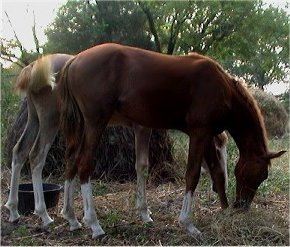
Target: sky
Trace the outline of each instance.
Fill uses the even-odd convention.
[[[6,15],[4,11],[6,11],[11,21],[13,27],[19,39],[23,44],[24,47],[28,50],[34,49],[34,43],[31,29],[33,25],[33,10],[35,14],[37,36],[39,40],[40,44],[45,44],[46,38],[44,32],[45,28],[52,22],[56,15],[57,9],[67,1],[61,0],[40,0],[36,1],[14,0],[2,0],[2,9],[1,13],[2,27],[1,29],[2,37],[10,39],[14,37],[12,29],[7,19]]]
[[[29,0],[31,1],[23,0],[1,0],[1,37],[9,39],[13,39],[14,35],[11,27],[7,19],[5,12],[7,13],[11,21],[13,27],[19,39],[27,50],[31,50],[35,49],[34,42],[31,29],[33,25],[33,10],[35,14],[36,24],[36,30],[37,36],[41,45],[46,42],[46,38],[44,32],[45,28],[52,22],[56,15],[58,8],[68,1],[66,0]],[[268,87],[268,90],[273,92],[275,94],[279,94],[285,90],[285,86],[273,84]],[[286,0],[266,0],[267,3],[272,4],[275,6],[285,7]],[[288,13],[290,13],[290,9],[288,9]]]

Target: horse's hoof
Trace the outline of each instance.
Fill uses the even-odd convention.
[[[187,232],[191,235],[195,237],[199,236],[200,234],[201,236],[201,232],[192,224],[189,224],[186,228]]]
[[[202,234],[188,219],[182,219],[184,220],[179,220],[179,225],[180,223],[181,227],[185,229],[188,234],[198,239],[200,239]]]
[[[105,236],[105,232],[101,229],[98,231],[93,232],[92,239],[100,239],[104,237]]]
[[[49,217],[49,218],[44,221],[43,223],[43,227],[44,229],[48,229],[49,227],[54,221],[53,219]]]
[[[7,202],[4,206],[8,209],[10,214],[9,219],[8,221],[12,223],[15,222],[17,222],[19,220],[20,216],[17,209],[17,206],[13,206],[11,205]]]
[[[20,216],[18,212],[14,213],[11,214],[10,212],[9,222],[14,223],[18,222],[20,218]]]
[[[82,228],[82,224],[80,222],[76,221],[76,222],[70,225],[70,231],[74,231],[78,229]]]
[[[154,222],[153,221],[153,219],[149,216],[153,213],[148,209],[144,210],[140,210],[139,213],[141,217],[143,222],[146,223]]]

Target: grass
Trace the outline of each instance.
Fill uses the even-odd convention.
[[[177,220],[182,203],[184,187],[184,183],[178,184],[167,183],[156,187],[152,185],[148,185],[148,202],[154,220],[153,224],[143,224],[130,201],[134,198],[135,190],[135,183],[122,184],[114,182],[108,184],[108,190],[106,194],[94,197],[98,218],[107,235],[103,238],[98,240],[91,240],[91,230],[86,228],[73,232],[68,231],[68,224],[60,216],[59,212],[61,208],[62,198],[61,198],[57,214],[55,209],[48,210],[56,222],[48,230],[44,231],[37,226],[40,222],[38,217],[34,215],[24,217],[16,224],[16,228],[6,235],[2,236],[2,245],[24,245],[29,241],[30,245],[133,245],[232,245],[289,245],[288,218],[289,200],[281,194],[280,201],[276,201],[278,195],[270,195],[265,198],[258,196],[254,202],[250,211],[246,212],[236,211],[230,208],[224,211],[220,211],[219,202],[214,200],[210,201],[200,194],[196,195],[193,207],[193,222],[203,233],[203,239],[196,239],[188,235],[180,228]],[[77,193],[75,200],[75,210],[77,218],[82,219],[82,205],[81,194]],[[7,220],[7,212],[2,208],[1,217],[3,222],[8,225]]]

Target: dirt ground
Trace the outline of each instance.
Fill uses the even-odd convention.
[[[203,233],[201,240],[188,235],[179,227],[178,218],[182,203],[184,191],[184,183],[176,184],[169,183],[157,186],[149,185],[147,190],[148,201],[154,222],[150,224],[143,224],[137,214],[135,208],[135,183],[103,183],[94,181],[94,198],[98,217],[106,235],[101,239],[95,240],[91,239],[91,230],[85,227],[70,233],[68,224],[60,215],[63,194],[62,192],[58,207],[49,210],[50,215],[54,218],[55,222],[47,229],[40,228],[40,218],[32,214],[21,218],[17,223],[8,223],[8,210],[3,206],[7,200],[8,192],[6,185],[2,182],[1,219],[1,245],[67,245],[85,245],[89,246],[96,245],[202,245],[282,245],[289,246],[289,200],[288,195],[278,194],[269,194],[268,198],[256,197],[250,211],[246,212],[235,211],[230,208],[222,212],[215,194],[210,199],[207,191],[200,191],[196,193],[193,209],[193,222]],[[79,192],[75,199],[75,209],[77,217],[81,221],[83,214],[81,196]]]

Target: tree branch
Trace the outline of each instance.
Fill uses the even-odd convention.
[[[40,50],[39,41],[36,34],[36,26],[35,17],[35,13],[33,9],[33,22],[32,31],[34,40],[37,53],[41,54],[40,53]]]
[[[149,26],[149,28],[151,32],[154,37],[154,41],[155,43],[156,49],[158,52],[162,52],[161,47],[161,46],[157,32],[154,22],[152,14],[148,8],[144,5],[142,1],[138,1],[139,5],[143,11],[147,18]]]
[[[16,33],[14,28],[13,27],[12,23],[8,14],[6,11],[4,11],[10,25],[14,34],[14,36],[21,51],[21,52],[23,51],[23,47]]]

